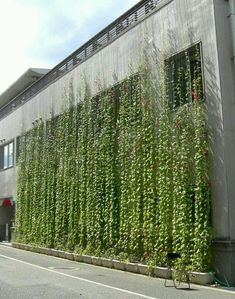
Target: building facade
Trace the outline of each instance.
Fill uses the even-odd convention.
[[[142,54],[145,51],[149,57],[153,56],[156,60],[166,60],[177,56],[196,45],[200,45],[203,80],[203,89],[208,118],[210,133],[210,172],[212,207],[214,266],[219,278],[230,283],[235,283],[235,219],[234,215],[235,207],[235,186],[234,182],[235,166],[234,154],[235,150],[235,89],[234,36],[235,32],[234,23],[235,6],[234,1],[216,0],[153,0],[149,1],[143,0],[120,17],[51,70],[32,70],[25,74],[4,93],[0,97],[0,223],[3,228],[12,221],[14,204],[16,197],[17,161],[17,138],[23,130],[29,130],[35,120],[41,118],[45,120],[51,117],[50,112],[58,116],[63,106],[64,90],[72,83],[75,95],[81,89],[84,76],[89,85],[91,95],[95,95],[97,91],[96,81],[100,77],[107,87],[125,79],[131,67],[134,71],[141,64]]]

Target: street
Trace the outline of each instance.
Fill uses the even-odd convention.
[[[23,299],[46,298],[53,299],[68,298],[101,299],[135,299],[139,298],[154,299],[174,299],[178,298],[183,299],[187,298],[194,299],[206,298],[209,299],[227,299],[235,298],[235,292],[227,290],[192,285],[190,291],[183,286],[180,290],[173,287],[164,288],[164,280],[100,267],[71,261],[21,250],[2,245],[0,245],[0,299]]]

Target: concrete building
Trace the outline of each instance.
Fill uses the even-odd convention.
[[[15,206],[15,194],[16,180],[15,175],[16,177],[16,143],[14,134],[11,135],[11,139],[5,139],[2,134],[5,130],[1,128],[0,151],[0,170],[2,175],[0,180],[1,184],[0,201],[0,240],[10,240],[10,227],[14,218]],[[38,80],[50,70],[46,69],[30,68],[15,82],[3,93],[0,96],[0,110],[8,108],[9,112],[15,108],[16,104],[14,99],[21,94],[24,90],[28,88],[34,83]],[[23,103],[23,99],[21,99],[21,103]]]
[[[211,169],[212,213],[215,266],[216,271],[221,279],[230,283],[235,283],[235,188],[234,180],[235,170],[235,123],[235,61],[235,0],[215,0],[143,0],[129,10],[73,53],[50,71],[46,70],[31,69],[27,72],[4,93],[0,97],[0,167],[0,222],[1,226],[10,222],[13,215],[4,205],[14,206],[16,191],[16,182],[17,168],[16,164],[17,138],[20,134],[23,125],[25,131],[31,128],[34,120],[40,117],[44,119],[49,118],[51,109],[58,115],[62,106],[63,91],[72,81],[75,95],[81,86],[82,79],[85,75],[93,95],[96,93],[95,80],[101,77],[107,87],[127,77],[130,65],[135,69],[141,63],[141,53],[144,48],[148,50],[150,56],[153,50],[156,56],[169,58],[188,49],[194,45],[200,43],[205,101],[207,109],[211,136],[210,142],[211,154]]]

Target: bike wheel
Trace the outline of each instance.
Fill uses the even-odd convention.
[[[172,272],[172,277],[175,288],[179,287],[182,281],[182,272],[183,271],[179,270],[174,269]]]

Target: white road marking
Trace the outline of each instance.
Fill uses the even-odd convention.
[[[191,286],[193,286],[200,289],[205,289],[213,291],[217,291],[225,293],[227,293],[235,295],[235,289],[230,291],[230,290],[225,289],[217,287],[205,286],[191,283]],[[160,299],[161,298],[151,297],[150,297],[136,293],[133,293],[129,291],[105,285],[88,280],[81,278],[77,278],[79,277],[72,276],[72,278],[73,278],[86,281],[92,283],[114,289],[133,294],[136,294],[137,296],[141,296],[144,298],[156,299]],[[41,269],[48,270],[50,269],[45,268],[32,264],[22,261],[18,260],[17,261],[37,267]],[[22,249],[19,249],[4,245],[0,244],[0,246],[1,246],[13,249],[14,250],[18,250],[22,251]],[[109,271],[120,271],[118,270],[112,269],[101,267],[101,268],[106,270]],[[50,257],[56,259],[61,260],[61,258],[52,256],[53,255],[47,255],[47,257]],[[65,276],[69,276],[70,278],[70,275],[64,274],[53,270],[50,272],[53,272],[64,275]],[[96,267],[100,268],[100,266],[92,265],[93,264],[88,264],[88,266]],[[165,279],[159,278],[153,278],[159,281],[163,281]],[[140,274],[130,273],[131,274],[135,276],[140,276]],[[147,276],[141,275],[142,278],[150,278]],[[14,259],[7,256],[4,257],[15,260]],[[73,262],[72,261],[64,259],[66,260],[64,261],[71,262]],[[37,253],[34,254],[38,254],[42,255],[43,254]],[[28,251],[26,251],[32,253],[34,252]],[[23,251],[27,252],[24,250],[23,250]]]
[[[159,299],[161,298],[152,297],[130,291],[123,289],[115,287],[114,287],[100,283],[82,278],[74,276],[64,273],[60,272],[50,269],[33,264],[17,259],[0,254],[0,256],[8,259],[14,261],[27,265],[43,270],[54,273],[64,276],[74,279],[89,283],[102,287],[108,288],[114,290],[137,296],[142,298],[151,299]]]

